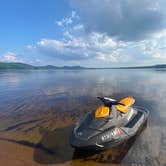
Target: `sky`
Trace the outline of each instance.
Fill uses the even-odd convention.
[[[13,0],[0,0],[0,61],[5,62],[19,62],[26,63],[38,66],[41,65],[54,65],[59,66],[70,65],[77,65],[91,67],[108,67],[131,66],[149,65],[166,63],[166,0],[90,0],[86,1],[80,0]]]

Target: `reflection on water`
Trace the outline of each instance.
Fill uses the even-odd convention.
[[[166,71],[162,70],[129,70],[68,70],[60,71],[56,70],[30,71],[0,71],[0,138],[6,138],[17,143],[21,143],[18,141],[24,141],[25,145],[33,145],[34,149],[34,160],[39,163],[48,164],[66,163],[70,165],[82,165],[97,164],[102,165],[101,160],[112,163],[120,160],[122,165],[129,165],[133,164],[142,165],[162,165],[166,164],[166,160],[164,156],[166,156],[166,134],[165,130],[166,120],[166,113],[165,109],[166,97]],[[131,140],[123,145],[119,148],[113,149],[106,153],[96,154],[85,156],[75,152],[68,144],[68,139],[71,127],[85,112],[96,108],[101,103],[97,101],[96,96],[110,96],[118,99],[130,95],[135,97],[137,105],[145,107],[150,110],[150,115],[147,128],[135,139]]]

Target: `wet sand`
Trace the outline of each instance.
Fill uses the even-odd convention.
[[[44,165],[47,166],[54,165],[61,166],[74,165],[72,166],[81,165],[79,166],[86,165],[93,165],[100,166],[101,164],[97,162],[87,161],[81,162],[83,161],[67,161],[63,163],[55,163],[47,164],[39,163],[33,160],[34,150],[34,149],[26,147],[26,146],[14,144],[9,142],[4,141],[0,141],[1,150],[0,153],[0,165],[11,166],[40,166]],[[108,162],[107,164],[103,164],[106,165],[110,165]]]
[[[2,141],[1,139],[0,144],[0,165],[5,166],[24,166],[22,165],[27,166],[31,165],[35,166],[39,166],[41,164],[39,164],[33,160],[33,154],[34,150],[31,148],[24,146],[13,143],[6,141]]]

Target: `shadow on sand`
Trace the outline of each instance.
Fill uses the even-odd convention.
[[[67,127],[61,128],[59,128],[54,131],[50,131],[41,127],[40,132],[42,134],[42,138],[39,144],[46,148],[35,148],[34,155],[34,160],[39,163],[44,164],[54,164],[63,163],[68,161],[72,161],[72,165],[73,165],[75,160],[86,161],[90,161],[103,162],[108,163],[106,162],[115,163],[120,163],[127,153],[133,144],[136,138],[146,126],[146,123],[137,134],[137,135],[131,138],[130,139],[119,146],[105,151],[99,152],[91,152],[75,151],[69,144],[69,138],[70,132],[73,127],[72,125]],[[47,150],[43,150],[45,149],[49,149],[49,151]]]

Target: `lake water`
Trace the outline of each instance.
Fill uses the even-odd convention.
[[[107,69],[103,70],[40,70],[0,71],[0,139],[6,140],[15,143],[20,144],[34,148],[34,161],[40,164],[52,164],[81,165],[102,165],[106,163],[113,164],[117,160],[121,162],[120,165],[166,165],[166,115],[166,71],[162,70],[148,69],[124,69]],[[136,105],[149,109],[150,113],[147,126],[133,142],[119,150],[114,149],[107,153],[107,159],[103,159],[106,154],[97,154],[86,157],[80,155],[75,155],[74,151],[68,144],[68,139],[70,131],[74,123],[86,112],[96,108],[101,103],[95,98],[98,96],[109,96],[118,99],[131,95],[136,99]]]

